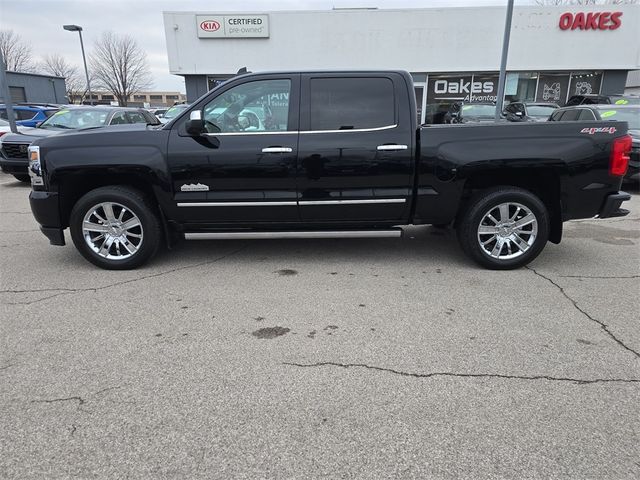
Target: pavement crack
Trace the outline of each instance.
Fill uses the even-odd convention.
[[[83,397],[76,395],[77,396],[63,397],[65,398],[43,399],[31,400],[31,403],[53,403],[71,401],[77,401],[78,409],[87,402]],[[108,391],[114,390],[122,388],[122,386],[114,386],[105,388],[90,394],[90,398],[92,398],[102,394]],[[85,410],[81,410],[88,413],[90,413]]]
[[[0,367],[0,370],[4,370],[14,366],[19,365],[16,363],[11,363],[13,364],[8,364]]]
[[[416,373],[358,363],[318,362],[317,363],[305,364],[289,362],[283,362],[284,365],[293,366],[303,368],[310,368],[332,366],[348,369],[349,368],[361,368],[394,374],[400,376],[425,379],[437,377],[480,378],[531,381],[538,381],[567,382],[582,385],[602,383],[640,383],[640,379],[584,379],[565,377],[557,377],[545,375],[516,375],[485,373],[468,373],[446,372]]]
[[[78,401],[78,406],[82,405],[86,402],[85,401],[82,397],[78,396],[70,396],[72,397],[61,398],[47,399],[33,400],[30,402],[35,403],[54,403],[59,402],[74,401]]]
[[[100,390],[92,394],[95,396],[99,395],[108,391],[119,389],[122,387],[120,386],[116,386],[112,387],[108,387]]]
[[[620,276],[599,276],[577,275],[559,275],[560,278],[576,278],[583,279],[581,278],[590,279],[629,279],[640,278],[640,275]]]
[[[566,299],[572,303],[575,309],[581,313],[588,319],[593,322],[598,324],[605,333],[618,344],[638,358],[640,358],[640,353],[627,345],[612,332],[607,324],[602,321],[595,318],[578,305],[577,301],[570,296],[563,287],[550,278],[539,272],[535,269],[529,266],[525,266],[525,268],[531,271],[536,275],[546,280],[558,289]]]
[[[239,248],[218,257],[214,259],[189,265],[182,266],[172,269],[110,284],[98,287],[78,288],[75,289],[71,288],[29,289],[21,290],[14,289],[0,290],[0,293],[12,293],[16,294],[23,293],[56,292],[55,294],[34,300],[25,302],[7,302],[6,305],[30,305],[44,301],[58,296],[78,293],[95,292],[110,288],[117,287],[140,281],[158,277],[184,270],[195,268],[202,266],[213,264],[236,254],[245,249],[250,244],[245,244]]]

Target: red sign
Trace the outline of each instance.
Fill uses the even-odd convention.
[[[559,28],[562,30],[616,30],[621,26],[621,17],[624,12],[592,12],[586,13],[580,12],[576,13],[566,12],[561,15],[559,21]]]
[[[220,23],[214,20],[208,20],[200,23],[200,28],[205,31],[208,32],[214,32],[220,29]]]

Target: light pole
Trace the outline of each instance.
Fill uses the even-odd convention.
[[[82,36],[82,27],[77,25],[63,25],[64,30],[71,31],[77,31],[79,34],[83,60],[86,78],[87,86],[88,91],[90,99],[90,104],[93,105],[93,98],[91,90],[86,60]]]
[[[496,102],[495,121],[499,120],[503,110],[506,75],[506,68],[510,37],[514,0],[508,0],[503,41],[499,80]]]

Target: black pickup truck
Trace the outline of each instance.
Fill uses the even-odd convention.
[[[32,211],[52,245],[64,245],[64,229],[69,227],[73,242],[84,257],[101,268],[132,269],[149,260],[163,243],[170,245],[177,240],[263,238],[400,237],[401,226],[411,224],[454,225],[463,250],[479,264],[492,269],[511,269],[527,264],[539,254],[548,240],[557,243],[561,240],[563,222],[573,218],[623,216],[629,212],[619,207],[630,196],[618,191],[627,166],[631,142],[625,122],[565,122],[418,126],[412,78],[404,71],[359,71],[355,72],[285,72],[242,75],[229,80],[196,101],[185,112],[164,126],[142,126],[116,131],[101,128],[37,140],[29,147]]]

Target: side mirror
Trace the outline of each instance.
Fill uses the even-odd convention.
[[[43,122],[41,121],[37,122],[36,121],[35,127],[38,128],[42,125]]]
[[[204,121],[202,118],[202,110],[195,110],[190,113],[189,119],[186,123],[186,132],[190,135],[194,136],[198,136],[202,134],[205,130],[204,125]]]

